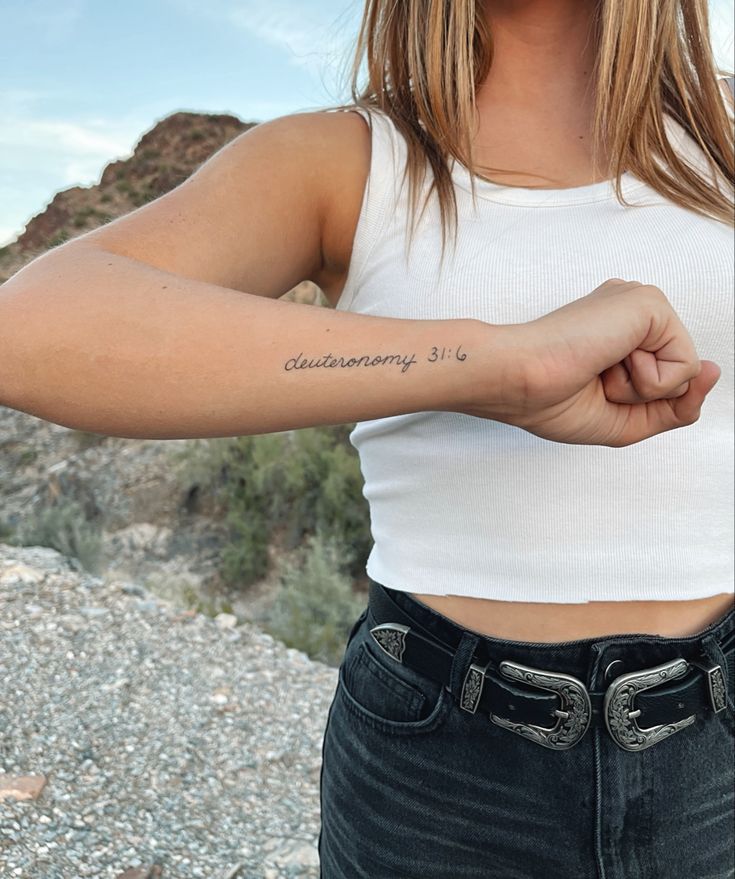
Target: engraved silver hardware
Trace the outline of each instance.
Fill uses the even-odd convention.
[[[724,674],[722,667],[718,664],[711,667],[695,659],[689,662],[703,670],[706,674],[711,707],[714,713],[718,713],[726,708],[726,691]]]
[[[389,656],[393,659],[401,663],[405,647],[405,636],[411,627],[397,623],[385,623],[375,626],[369,630],[373,638],[380,648]]]
[[[638,726],[637,718],[641,712],[634,707],[635,696],[641,691],[652,688],[685,675],[689,668],[689,663],[681,657],[655,667],[627,673],[615,678],[605,693],[603,711],[606,725],[611,736],[618,746],[627,751],[637,752],[650,747],[693,723],[696,718],[696,714],[678,721],[642,728]]]
[[[472,663],[466,673],[460,697],[460,707],[465,710],[471,713],[475,713],[479,704],[482,692],[486,670],[489,664],[482,666]]]
[[[615,659],[610,662],[607,666],[604,672],[604,680],[607,685],[613,680],[613,676],[610,670],[617,664],[624,665],[621,659]],[[622,667],[618,672],[622,673]]]
[[[583,736],[590,724],[592,715],[591,702],[588,691],[582,682],[571,675],[532,668],[509,661],[502,661],[499,666],[500,673],[509,680],[554,692],[561,700],[561,707],[554,710],[557,720],[553,727],[543,727],[535,724],[512,721],[490,713],[490,719],[494,723],[546,747],[557,750],[564,750],[573,747]]]
[[[710,699],[714,713],[724,710],[726,706],[725,687],[724,675],[720,665],[717,665],[707,670],[707,676]]]

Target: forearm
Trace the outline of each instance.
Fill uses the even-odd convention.
[[[481,369],[485,386],[496,371],[499,396],[505,367],[500,343],[494,351],[493,339],[504,340],[503,328],[472,320],[413,320],[367,316],[260,297],[182,277],[100,249],[68,250],[49,259],[39,258],[0,287],[0,344],[5,354],[0,361],[0,403],[65,426],[114,436],[144,438],[181,438],[247,435],[371,419],[424,410],[460,411]]]

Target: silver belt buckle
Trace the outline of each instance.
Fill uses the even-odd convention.
[[[659,742],[693,723],[696,719],[696,714],[678,721],[641,728],[637,722],[637,718],[640,714],[640,709],[635,709],[635,695],[644,690],[653,688],[685,675],[689,668],[689,664],[684,658],[678,658],[658,666],[623,674],[613,680],[605,693],[603,710],[606,726],[611,736],[618,746],[624,750],[634,752],[643,750]]]
[[[504,660],[499,665],[499,671],[506,679],[553,692],[560,698],[561,706],[553,711],[557,718],[556,722],[551,728],[525,722],[518,722],[490,713],[491,721],[502,728],[512,731],[541,745],[556,750],[564,750],[573,747],[584,735],[591,722],[592,712],[589,694],[584,684],[572,675],[528,667],[511,661]]]

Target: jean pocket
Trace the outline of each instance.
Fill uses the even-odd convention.
[[[350,644],[357,633],[358,630],[366,618],[370,607],[366,606],[351,627],[346,643],[346,649]]]
[[[444,685],[387,656],[373,640],[368,629],[373,622],[363,628],[357,637],[348,644],[338,675],[338,688],[346,708],[357,718],[373,726],[393,733],[429,731],[436,728],[445,718],[451,706],[451,695]]]

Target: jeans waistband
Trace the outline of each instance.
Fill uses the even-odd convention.
[[[556,667],[580,678],[587,677],[592,658],[605,659],[605,667],[618,660],[617,672],[655,665],[679,656],[687,659],[699,657],[703,651],[716,659],[721,658],[723,648],[728,654],[728,667],[733,668],[733,647],[735,643],[735,606],[702,630],[687,636],[665,636],[647,633],[624,633],[590,637],[561,642],[529,642],[489,636],[463,626],[417,600],[407,592],[390,588],[371,580],[373,587],[383,590],[422,629],[454,651],[468,635],[474,636],[475,653],[484,659],[497,662],[507,659],[543,668]]]

